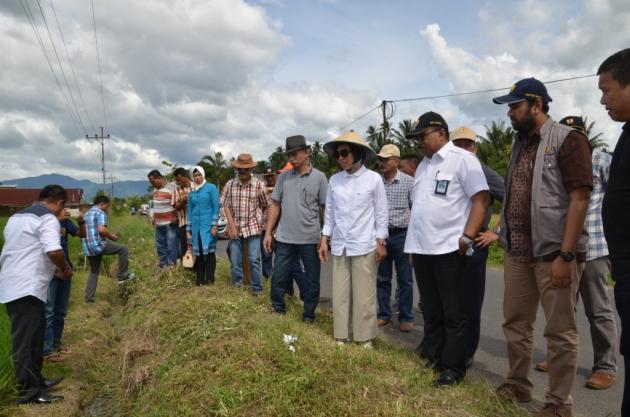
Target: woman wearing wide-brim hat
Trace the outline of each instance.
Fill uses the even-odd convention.
[[[377,263],[386,257],[385,240],[388,235],[388,206],[383,181],[380,175],[364,167],[364,162],[375,154],[366,141],[352,130],[324,144],[324,150],[337,160],[341,170],[330,178],[326,200],[325,222],[319,247],[319,258],[326,263],[328,259],[328,240],[329,238],[333,257],[333,307],[334,337],[340,345],[352,339],[367,348],[372,348],[372,340],[378,335],[376,285]]]

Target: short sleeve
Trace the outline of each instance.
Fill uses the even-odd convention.
[[[45,253],[47,253],[63,249],[61,248],[60,238],[61,226],[59,221],[53,214],[47,214],[42,217],[42,221],[39,232],[39,239]]]
[[[328,186],[326,178],[324,174],[322,173],[320,177],[320,184],[318,196],[318,200],[320,205],[325,205],[327,194],[327,190]]]
[[[285,181],[286,175],[286,173],[282,173],[278,178],[277,182],[273,189],[273,191],[271,195],[271,199],[277,203],[281,203],[282,202],[283,192],[283,185]]]
[[[463,155],[460,165],[459,174],[459,179],[461,182],[462,188],[467,197],[471,198],[480,191],[488,191],[489,189],[488,184],[480,163],[476,157],[471,154]]]
[[[591,148],[585,136],[577,131],[573,131],[568,134],[559,150],[558,157],[558,163],[562,176],[565,189],[569,193],[579,188],[586,187],[592,190],[593,186],[592,153]]]

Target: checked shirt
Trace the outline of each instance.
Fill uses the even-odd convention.
[[[588,242],[589,246],[586,259],[588,261],[596,259],[605,256],[609,255],[607,244],[604,235],[601,211],[603,198],[607,187],[609,175],[610,166],[612,158],[609,154],[594,150],[592,158],[593,180],[593,187],[586,217],[585,226],[589,236]]]
[[[93,206],[85,215],[84,217],[86,229],[86,237],[82,239],[82,245],[84,256],[92,256],[99,255],[105,247],[107,240],[100,235],[98,228],[100,226],[107,226],[107,216],[105,212],[96,206]]]
[[[412,191],[414,182],[414,178],[398,171],[392,182],[390,184],[383,178],[389,210],[389,227],[404,228],[408,227],[412,201]]]
[[[238,178],[231,179],[224,186],[220,201],[222,207],[230,209],[240,236],[244,238],[261,234],[264,227],[263,220],[263,212],[270,206],[270,197],[266,189],[265,182],[253,176],[247,185],[243,185]]]

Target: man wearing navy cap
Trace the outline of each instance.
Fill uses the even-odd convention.
[[[425,366],[439,371],[440,375],[433,383],[437,386],[450,386],[458,383],[465,376],[468,333],[468,321],[465,307],[466,301],[464,281],[466,277],[464,272],[466,256],[471,256],[474,250],[474,240],[481,228],[490,199],[487,182],[480,163],[473,154],[455,146],[449,140],[448,126],[442,117],[434,112],[428,112],[420,116],[410,137],[416,140],[425,157],[417,168],[412,193],[413,200],[404,249],[404,253],[411,253],[418,286],[423,298],[424,336],[419,348],[421,356],[426,360]]]
[[[539,302],[541,303],[546,317],[545,337],[548,344],[549,384],[544,407],[537,416],[573,416],[571,391],[577,367],[578,338],[575,318],[576,296],[586,255],[588,237],[583,228],[593,182],[592,177],[591,150],[587,138],[583,133],[555,122],[548,115],[550,98],[544,85],[533,77],[516,82],[508,94],[494,99],[495,103],[509,105],[508,115],[516,132],[506,179],[506,194],[499,229],[500,242],[507,252],[505,260],[504,321],[503,328],[507,341],[510,370],[505,381],[496,392],[504,398],[520,402],[531,401],[532,382],[531,377],[533,346],[533,329]]]
[[[621,320],[621,329],[620,352],[624,356],[625,378],[630,374],[630,234],[630,217],[627,212],[630,205],[630,47],[609,56],[600,66],[597,72],[599,76],[598,84],[602,94],[600,102],[606,109],[610,118],[615,121],[625,123],[612,157],[608,184],[602,206],[603,227],[609,251],[609,257],[612,267],[612,275],[616,282],[614,290],[616,306]],[[630,417],[630,385],[625,381],[621,417]]]

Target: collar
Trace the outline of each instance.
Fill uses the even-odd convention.
[[[241,180],[237,176],[237,183],[242,187],[246,187],[252,183],[254,181],[255,177],[252,175],[249,180],[247,184],[243,184]]]
[[[40,206],[46,210],[51,214],[55,215],[55,217],[57,217],[52,210],[51,210],[45,205],[40,201],[37,201],[32,204],[32,205],[36,206],[34,205]]]
[[[367,170],[364,165],[361,165],[361,166],[357,171],[352,174],[348,174],[347,171],[344,170],[343,172],[346,177],[359,177],[364,174]]]
[[[449,153],[453,150],[455,149],[455,147],[451,141],[449,141],[432,156],[438,155],[444,160],[448,154]]]
[[[312,164],[309,164],[309,168],[305,173],[301,174],[298,172],[296,168],[293,168],[292,171],[295,175],[300,176],[306,176],[310,175],[313,169],[313,168]]]
[[[382,176],[384,183],[388,184],[392,184],[400,181],[401,171],[397,169],[396,173],[391,183],[388,183],[386,179],[383,174]]]

